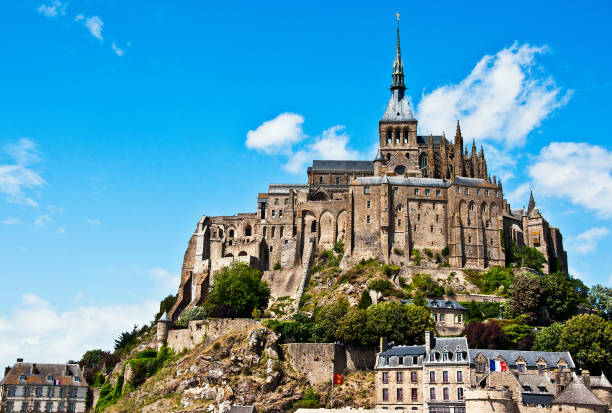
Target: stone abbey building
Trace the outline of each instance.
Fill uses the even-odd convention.
[[[343,241],[345,248],[344,261],[355,262],[363,258],[375,258],[389,263],[399,256],[409,256],[412,249],[448,250],[449,265],[453,268],[483,268],[506,264],[505,246],[512,241],[539,249],[549,261],[545,272],[568,269],[560,231],[550,226],[540,213],[531,196],[528,210],[513,210],[504,198],[502,182],[489,174],[483,149],[478,150],[474,140],[468,150],[458,121],[454,137],[418,135],[417,123],[405,93],[403,65],[401,57],[398,26],[390,99],[379,123],[379,149],[375,160],[314,160],[307,172],[307,184],[270,184],[267,192],[258,194],[256,212],[232,216],[202,217],[189,241],[183,264],[179,299],[169,315],[174,320],[187,306],[197,304],[202,298],[211,274],[235,260],[243,261],[264,271],[279,267],[283,269],[300,269],[307,274],[311,251],[316,248],[331,248],[336,241]]]

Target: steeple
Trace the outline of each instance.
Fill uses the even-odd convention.
[[[396,90],[396,89],[400,91],[400,96],[402,96],[406,88],[404,84],[404,80],[403,63],[401,58],[400,41],[399,22],[400,14],[396,12],[397,20],[397,31],[396,50],[395,59],[393,65],[393,69],[391,90]]]
[[[530,197],[527,212],[530,213],[535,207],[535,202],[532,191],[530,191]]]

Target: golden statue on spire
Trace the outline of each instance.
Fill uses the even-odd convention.
[[[397,19],[398,23],[400,19],[400,13],[398,12],[396,12]]]

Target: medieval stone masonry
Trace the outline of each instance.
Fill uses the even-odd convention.
[[[236,260],[247,263],[264,271],[281,268],[281,272],[266,275],[274,294],[295,295],[301,278],[307,275],[310,255],[306,253],[314,248],[331,248],[338,240],[344,243],[344,260],[348,265],[368,257],[391,263],[399,256],[410,256],[411,249],[447,250],[451,270],[467,268],[481,269],[506,264],[505,246],[511,242],[539,249],[548,260],[544,272],[567,270],[567,259],[559,229],[550,226],[536,206],[532,195],[528,209],[512,209],[504,198],[502,182],[489,174],[483,148],[478,149],[473,138],[470,152],[464,144],[464,137],[458,120],[453,140],[444,135],[418,136],[416,120],[406,95],[398,29],[390,99],[379,125],[379,149],[375,160],[314,160],[307,172],[307,184],[270,184],[267,192],[258,194],[256,212],[232,216],[202,217],[189,241],[183,264],[178,301],[168,316],[174,321],[182,311],[201,302],[214,272]]]

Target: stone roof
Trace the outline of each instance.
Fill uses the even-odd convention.
[[[516,377],[521,386],[523,386],[523,391],[529,393],[535,393],[554,394],[554,386],[551,380],[547,375],[534,374],[520,374]]]
[[[273,194],[288,194],[292,190],[308,190],[308,184],[270,184],[268,188],[268,193]]]
[[[353,160],[313,160],[313,165],[307,169],[312,170],[345,170],[368,171],[374,171],[374,166],[373,161]]]
[[[433,187],[446,188],[450,186],[450,182],[447,180],[432,178],[409,177],[387,176],[382,177],[376,176],[369,176],[367,177],[357,177],[356,179],[359,184],[368,185],[379,185],[384,183],[388,183],[392,185],[403,186],[410,186]]]
[[[607,404],[602,401],[586,387],[581,379],[574,375],[572,382],[567,387],[553,402],[552,404],[578,405],[585,406],[607,406]]]
[[[387,105],[386,109],[382,118],[382,121],[388,121],[392,122],[401,121],[415,121],[415,119],[409,103],[407,99],[400,90],[393,90],[392,95]]]
[[[480,353],[489,360],[494,359],[501,355],[502,358],[506,361],[509,366],[516,366],[516,361],[520,356],[525,360],[528,367],[535,367],[537,366],[536,362],[540,357],[546,361],[548,368],[557,368],[557,362],[562,358],[568,363],[568,367],[574,369],[575,365],[569,352],[554,352],[532,351],[506,350],[474,349],[470,349],[469,352],[470,363],[474,364],[474,358]]]
[[[612,385],[603,372],[602,372],[601,376],[591,376],[590,379],[590,385],[591,387],[612,388]]]
[[[53,364],[33,363],[17,362],[6,374],[0,383],[0,385],[16,385],[20,384],[41,385],[53,384],[56,379],[61,381],[61,386],[88,386],[83,376],[81,369],[78,364]],[[25,380],[20,380],[21,376],[25,376]],[[48,381],[48,377],[51,377],[51,382]],[[75,378],[81,379],[77,382]]]
[[[424,355],[425,353],[425,346],[394,346],[380,353],[381,356],[403,356]]]

